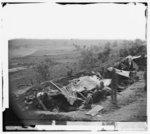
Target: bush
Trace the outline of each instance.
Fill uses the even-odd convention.
[[[37,74],[37,80],[40,81],[40,80],[45,81],[49,80],[51,78],[51,74],[50,71],[51,71],[54,64],[54,62],[50,59],[46,58],[48,59],[46,59],[42,62],[41,62],[35,66],[37,67],[34,68],[34,70]]]
[[[98,59],[101,60],[102,64],[103,63],[107,60],[108,60],[111,50],[110,45],[111,44],[107,43],[104,49],[104,51],[98,54]]]
[[[90,50],[86,49],[87,50],[82,50],[81,53],[81,59],[79,60],[79,64],[81,68],[82,69],[86,69],[90,71],[95,65],[97,61],[96,57],[95,56],[95,55],[91,49]]]
[[[130,47],[125,49],[120,49],[119,53],[120,55],[120,57],[125,57],[129,55],[136,56],[134,55],[139,55],[146,54],[146,46],[144,41],[138,39],[136,40],[130,44]]]
[[[129,50],[127,49],[120,49],[119,53],[120,57],[125,57],[129,55]]]

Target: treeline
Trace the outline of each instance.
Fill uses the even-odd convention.
[[[116,44],[109,42],[106,43],[103,48],[99,45],[100,46],[92,46],[92,44],[90,48],[82,48],[81,53],[81,57],[79,61],[79,64],[81,69],[85,69],[89,71],[93,70],[97,68],[112,66],[112,64],[113,64],[117,61],[124,57],[129,56],[127,55],[132,55],[132,56],[145,54],[147,53],[146,48],[146,42],[139,39],[134,40],[136,41],[124,41],[119,47],[119,44]],[[116,47],[118,48],[120,49],[116,49]]]
[[[119,51],[120,57],[124,57],[128,55],[133,55],[131,56],[146,54],[147,53],[146,50],[146,42],[138,39],[136,40],[132,43],[130,48],[128,48],[120,49],[120,53]]]
[[[121,58],[123,58],[129,55],[135,56],[133,55],[139,55],[146,54],[146,42],[141,40],[136,40],[134,41],[125,41],[121,44],[114,43],[108,42],[102,45],[91,45],[90,47],[84,46],[81,47],[75,44],[77,49],[77,51],[79,51],[81,55],[77,64],[78,68],[76,72],[80,72],[81,70],[90,71],[99,71],[103,69],[101,68],[105,68],[115,65],[113,64],[121,60]],[[37,81],[45,81],[49,80],[53,78],[53,70],[55,70],[55,66],[56,64],[52,59],[48,58],[36,65],[34,69],[37,75],[36,77]],[[66,76],[71,76],[74,74],[74,70],[72,67],[68,67],[68,71],[66,72]],[[59,71],[63,71],[62,69]]]

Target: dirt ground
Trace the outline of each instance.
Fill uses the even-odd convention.
[[[144,81],[142,80],[140,81],[135,83],[122,92],[118,94],[117,99],[117,108],[113,108],[112,104],[110,102],[110,98],[105,102],[101,104],[104,108],[105,109],[105,113],[100,115],[102,116],[97,120],[101,119],[100,120],[118,121],[132,121],[130,122],[139,121],[146,121],[146,113],[147,105],[146,107],[147,101],[146,92],[144,90]]]
[[[95,104],[103,106],[104,109],[100,111],[97,115],[92,117],[93,116],[86,115],[86,113],[90,110],[79,111],[67,112],[63,112],[57,113],[45,111],[30,111],[28,114],[30,115],[27,117],[32,117],[33,119],[52,120],[56,120],[80,121],[115,121],[119,122],[122,121],[131,122],[135,122],[146,121],[147,119],[147,94],[144,90],[145,83],[143,79],[142,77],[140,80],[131,85],[126,89],[119,93],[118,92],[117,99],[117,105],[112,105],[110,96],[108,96],[107,100],[98,104]],[[93,108],[95,105],[92,105]]]

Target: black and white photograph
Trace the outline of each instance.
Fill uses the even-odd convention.
[[[120,131],[124,130],[147,131],[147,122],[148,118],[147,107],[148,98],[147,89],[147,40],[148,2],[87,2],[59,2],[18,3],[2,3],[2,8],[3,12],[2,19],[2,48],[2,85],[2,113],[3,131],[7,131],[11,132],[18,131],[60,131],[64,130],[69,131],[78,131],[89,132],[94,128],[96,132],[103,131]]]

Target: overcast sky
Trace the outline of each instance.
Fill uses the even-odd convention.
[[[146,7],[142,4],[138,4],[134,5],[133,3],[124,5],[122,4],[104,4],[82,5],[60,5],[53,3],[54,4],[48,3],[43,3],[39,4],[28,4],[6,5],[3,9],[4,14],[3,19],[3,26],[5,34],[9,39],[18,38],[38,38],[42,39],[46,38],[55,39],[61,38],[62,39],[104,39],[137,39],[135,38],[145,39],[145,29],[146,19],[144,14]]]

